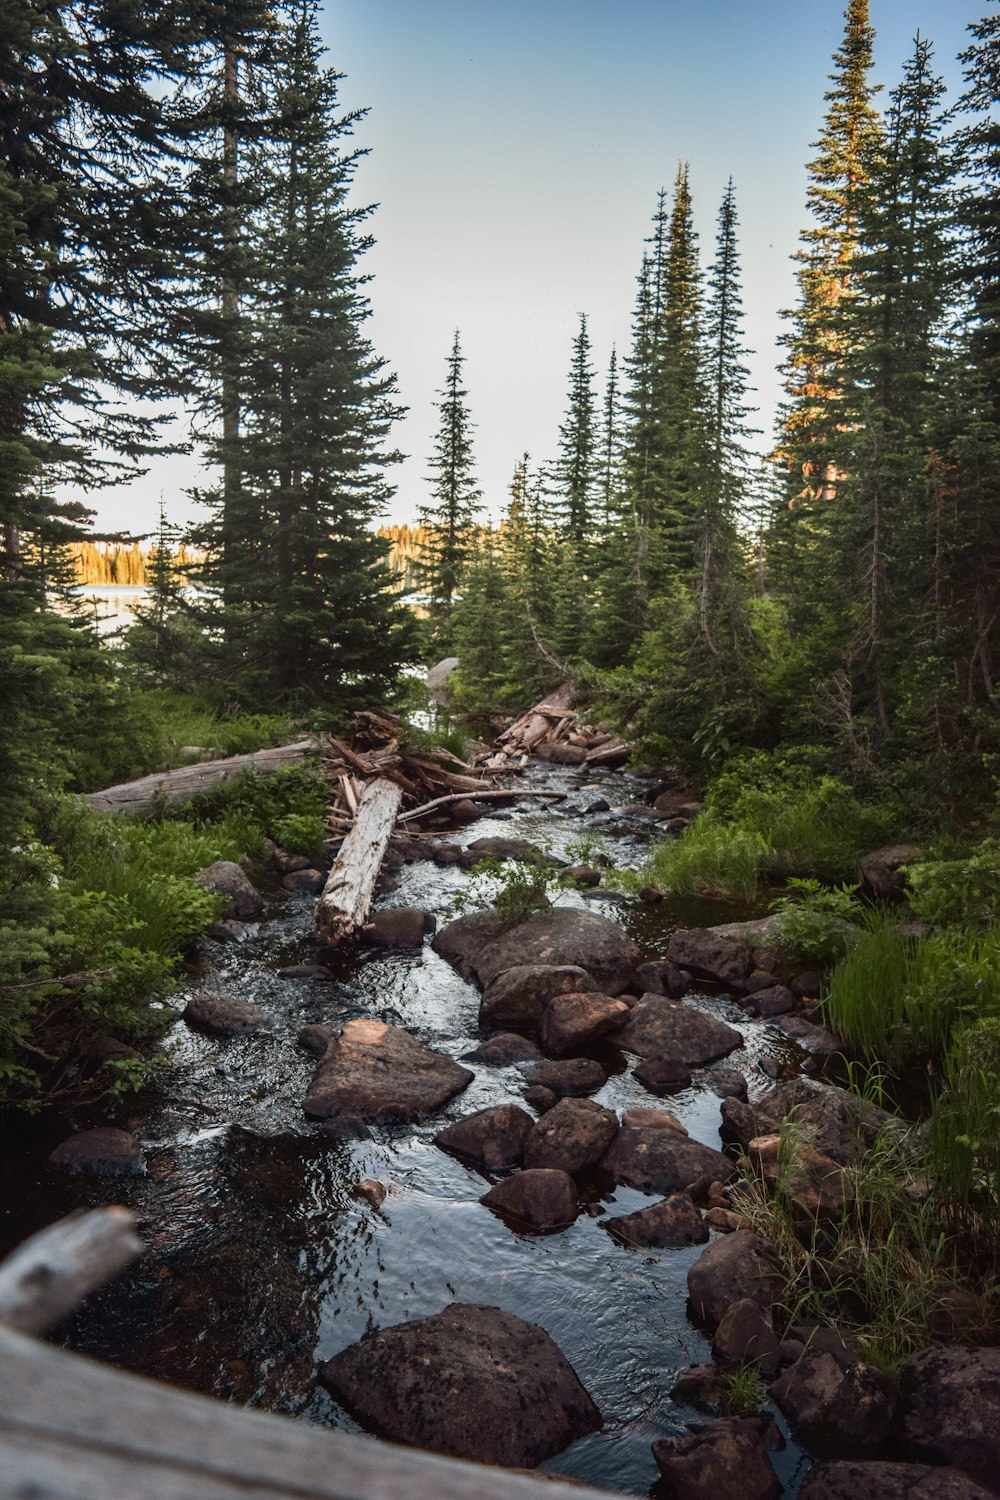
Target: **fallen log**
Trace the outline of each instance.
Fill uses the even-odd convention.
[[[474,795],[476,801],[503,801],[519,798],[536,798],[552,800],[565,800],[567,794],[563,792],[534,789],[530,790],[508,790],[499,791],[477,791]],[[442,796],[400,815],[397,822],[404,823],[419,818],[433,810],[447,805],[469,800],[471,793],[460,792]]]
[[[308,738],[289,745],[182,767],[168,772],[158,773],[86,795],[84,800],[91,811],[115,814],[143,814],[162,807],[171,807],[190,800],[200,793],[209,791],[251,768],[257,775],[265,776],[302,760],[317,750],[316,740]]]
[[[75,1310],[88,1294],[107,1283],[145,1248],[135,1233],[135,1216],[122,1207],[110,1207],[68,1216],[29,1238],[0,1264],[0,1324],[22,1333],[40,1334]]]
[[[330,947],[354,938],[367,921],[381,864],[394,826],[403,791],[395,782],[380,778],[366,783],[361,794],[353,824],[330,871],[316,907],[316,928],[320,940]]]

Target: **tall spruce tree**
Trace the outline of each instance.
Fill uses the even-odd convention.
[[[590,343],[585,314],[580,314],[578,331],[573,342],[566,413],[559,434],[559,454],[551,473],[557,524],[560,531],[579,551],[590,536],[592,527],[595,480],[597,430]]]
[[[459,590],[473,549],[474,531],[481,493],[476,483],[472,441],[473,425],[466,404],[468,393],[462,382],[463,360],[458,329],[448,358],[446,379],[437,404],[440,421],[429,465],[433,502],[419,508],[420,524],[430,532],[421,560],[422,585],[430,597],[428,607],[437,645],[447,645],[449,620],[455,596]]]

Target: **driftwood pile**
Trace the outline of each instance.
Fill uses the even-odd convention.
[[[531,754],[539,759],[574,766],[616,767],[625,764],[631,750],[618,736],[584,723],[572,708],[573,686],[567,682],[515,720],[498,738],[496,748],[476,758],[476,769],[481,773],[495,774],[520,769],[527,765]]]

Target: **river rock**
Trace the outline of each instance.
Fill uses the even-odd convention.
[[[510,1026],[535,1029],[546,1005],[553,997],[568,993],[596,992],[597,986],[584,969],[574,965],[518,965],[503,972],[488,985],[482,997],[479,1016],[480,1024],[485,1027]]]
[[[527,1168],[558,1168],[570,1174],[576,1174],[595,1164],[604,1154],[618,1130],[618,1120],[615,1113],[586,1098],[564,1098],[551,1108],[533,1127],[524,1147],[524,1163]]]
[[[793,1039],[806,1051],[819,1056],[828,1056],[843,1051],[843,1041],[826,1027],[807,1021],[804,1017],[795,1015],[783,1015],[775,1023],[780,1030]]]
[[[512,1032],[497,1033],[465,1056],[467,1059],[493,1066],[504,1066],[525,1061],[541,1060],[543,1055],[539,1047],[529,1039]]]
[[[568,1096],[577,1097],[593,1094],[608,1080],[605,1071],[597,1061],[589,1058],[568,1059],[545,1061],[522,1069],[529,1084],[543,1086],[561,1097]]]
[[[575,1220],[578,1210],[578,1197],[574,1181],[564,1170],[537,1167],[519,1172],[498,1182],[479,1201],[493,1210],[519,1232],[541,1234],[564,1230]]]
[[[557,1345],[542,1328],[492,1306],[453,1304],[438,1314],[370,1334],[321,1366],[320,1380],[367,1430],[389,1440],[482,1463],[531,1469],[602,1425],[601,1415]]]
[[[721,1365],[734,1368],[752,1365],[758,1368],[765,1378],[772,1378],[779,1368],[779,1341],[775,1332],[771,1311],[751,1298],[743,1298],[728,1307],[717,1327],[712,1342],[713,1357]]]
[[[202,994],[191,997],[181,1015],[189,1027],[216,1037],[225,1038],[255,1031],[265,1024],[265,1016],[256,1006],[234,997],[219,995]]]
[[[630,1214],[602,1221],[604,1228],[619,1242],[636,1248],[653,1247],[674,1248],[705,1243],[710,1232],[688,1193],[674,1193],[658,1203]]]
[[[774,1192],[780,1188],[783,1197],[800,1210],[799,1217],[809,1225],[815,1225],[820,1219],[839,1220],[844,1212],[845,1200],[852,1190],[844,1169],[830,1157],[819,1152],[793,1130],[790,1141],[783,1141],[781,1133],[752,1138],[747,1147],[749,1156],[762,1180]]]
[[[692,1081],[691,1071],[684,1064],[669,1058],[644,1059],[633,1071],[633,1076],[651,1092],[668,1095],[680,1092],[688,1088]]]
[[[903,1385],[906,1396],[902,1426],[906,1442],[918,1457],[958,1467],[985,1485],[995,1487],[1000,1479],[1000,1424],[996,1418],[1000,1407],[1000,1348],[955,1347],[926,1349],[915,1357],[904,1372]]]
[[[895,1396],[888,1378],[880,1371],[858,1359],[857,1351],[834,1334],[819,1347],[812,1341],[803,1355],[770,1386],[770,1394],[797,1434],[817,1456],[862,1457],[875,1453],[889,1436],[895,1408]],[[725,1242],[731,1244],[736,1236]]]
[[[934,1467],[918,1464],[875,1461],[822,1461],[812,1466],[799,1491],[800,1500],[995,1500],[996,1491],[988,1491],[966,1474],[949,1467]]]
[[[433,915],[417,907],[400,907],[383,909],[373,912],[361,932],[362,941],[372,947],[402,947],[421,948],[426,933],[433,931],[437,921]]]
[[[205,937],[221,944],[243,942],[247,935],[247,925],[233,918],[224,918],[211,923],[205,930]]]
[[[292,893],[311,894],[317,894],[323,890],[326,878],[323,872],[309,867],[288,872],[282,877],[281,884],[284,890]]]
[[[905,867],[920,860],[923,852],[916,846],[900,844],[885,847],[871,852],[861,859],[859,874],[859,882],[867,894],[877,899],[884,900],[898,899],[903,895],[906,883]]]
[[[753,990],[746,1001],[746,1009],[765,1019],[785,1014],[795,1008],[796,998],[791,989],[785,986],[772,983],[770,986]]]
[[[781,1289],[781,1281],[775,1271],[776,1253],[773,1246],[758,1235],[745,1231],[738,1231],[713,1241],[688,1271],[687,1281],[691,1313],[695,1321],[714,1334],[730,1305],[749,1298],[763,1308],[770,1309]]]
[[[559,1056],[580,1048],[599,1037],[618,1028],[630,1013],[629,1006],[622,1000],[592,992],[559,995],[546,1002],[538,1024],[539,1037],[546,1050],[554,1055]]]
[[[754,1107],[759,1119],[780,1122],[790,1115],[794,1118],[796,1131],[814,1150],[841,1166],[850,1165],[856,1160],[860,1149],[870,1147],[890,1116],[884,1109],[836,1086],[800,1077],[776,1085],[763,1093]],[[757,1134],[772,1133],[766,1128],[761,1128]]]
[[[327,1025],[320,1023],[309,1023],[301,1028],[296,1039],[297,1045],[311,1055],[318,1058],[323,1056],[331,1042],[336,1039],[336,1032]]]
[[[616,1182],[647,1193],[665,1194],[686,1191],[696,1198],[703,1195],[714,1180],[724,1181],[733,1175],[733,1165],[721,1153],[681,1136],[672,1130],[623,1127],[618,1132],[600,1163],[601,1168],[611,1174]]]
[[[722,1418],[689,1427],[688,1435],[659,1439],[652,1444],[653,1455],[670,1495],[678,1500],[713,1500],[738,1495],[741,1500],[780,1500],[783,1489],[767,1456],[768,1450],[783,1446],[772,1419],[765,1416],[746,1418]]]
[[[352,1195],[369,1203],[376,1211],[380,1209],[388,1194],[388,1189],[379,1181],[372,1179],[364,1179],[357,1182],[352,1189]]]
[[[519,1166],[524,1154],[525,1144],[536,1127],[535,1122],[527,1112],[514,1104],[500,1104],[461,1119],[446,1127],[434,1137],[435,1144],[445,1151],[470,1162],[485,1173],[501,1172]]]
[[[690,988],[691,976],[672,962],[664,960],[644,963],[639,965],[635,972],[634,980],[641,993],[666,995],[673,999],[680,999]]]
[[[547,1112],[558,1102],[559,1096],[551,1090],[541,1085],[536,1084],[529,1086],[523,1090],[523,1097],[528,1104],[540,1114]]]
[[[138,1139],[129,1132],[114,1127],[99,1127],[78,1132],[60,1143],[50,1154],[48,1160],[52,1165],[73,1175],[142,1175],[145,1170],[144,1156]]]
[[[324,964],[307,962],[299,964],[290,965],[277,970],[277,978],[296,980],[323,980],[333,978],[332,970]]]
[[[622,1125],[643,1129],[667,1129],[672,1130],[686,1137],[689,1132],[678,1118],[668,1111],[651,1107],[635,1106],[624,1110],[622,1117]]]
[[[739,1031],[705,1014],[693,1006],[653,994],[645,994],[630,1011],[624,1024],[614,1035],[615,1044],[646,1059],[669,1059],[688,1067],[701,1066],[725,1056],[744,1044]]]
[[[321,1059],[308,1090],[303,1107],[308,1115],[323,1118],[341,1111],[358,1114],[367,1121],[383,1123],[419,1120],[439,1109],[469,1085],[475,1074],[443,1055],[424,1046],[406,1031],[369,1018],[349,1020]]]
[[[670,937],[666,957],[679,968],[687,969],[697,976],[737,988],[750,972],[752,963],[751,953],[746,945],[718,935],[709,929],[689,929],[676,932]]]
[[[264,904],[263,898],[238,864],[220,859],[193,876],[195,884],[228,898],[228,906],[225,914],[244,921],[257,915],[262,911]]]
[[[485,987],[502,972],[527,964],[553,966],[576,965],[584,969],[602,992],[613,996],[624,990],[641,956],[638,946],[617,924],[596,913],[565,907],[557,907],[532,914],[527,920],[499,935],[490,930],[490,919],[478,916],[460,918],[442,928],[432,946],[467,978],[474,978]]]
[[[477,839],[467,846],[465,863],[470,865],[486,860],[503,862],[508,861],[531,864],[551,864],[558,863],[553,858],[528,840],[511,837],[492,836]]]

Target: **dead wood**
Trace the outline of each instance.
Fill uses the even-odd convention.
[[[90,811],[117,814],[143,814],[159,808],[178,805],[218,786],[252,768],[257,775],[266,776],[303,759],[317,750],[316,740],[308,738],[289,745],[187,766],[167,772],[155,774],[89,794],[84,799]]]

